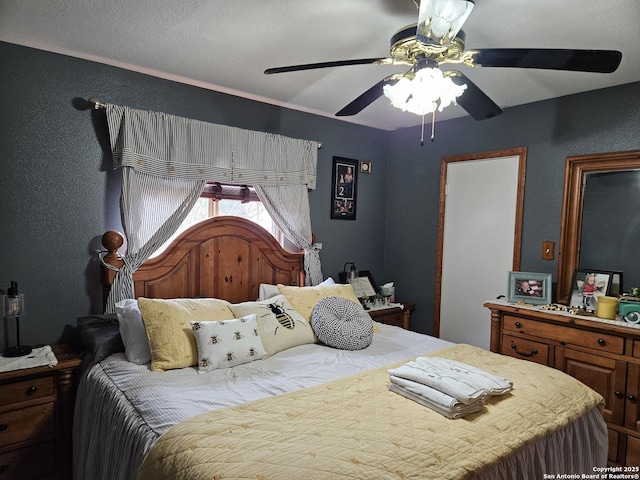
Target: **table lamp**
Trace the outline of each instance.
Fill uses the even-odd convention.
[[[347,282],[347,283],[351,284],[358,281],[357,280],[357,279],[359,275],[357,268],[354,262],[346,262],[343,268],[343,273],[345,274],[345,278]],[[347,271],[347,266],[350,266],[348,270]]]
[[[19,317],[24,316],[24,301],[23,294],[18,294],[18,289],[17,282],[13,281],[5,294],[0,297],[0,312],[3,317],[14,317],[16,322],[16,330],[17,342],[16,346],[7,348],[2,355],[8,357],[18,357],[28,355],[33,350],[28,346],[24,346],[20,344]]]

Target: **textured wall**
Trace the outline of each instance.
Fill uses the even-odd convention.
[[[434,288],[434,273],[436,258],[440,158],[444,156],[521,147],[528,147],[521,261],[521,270],[553,274],[554,283],[557,275],[557,260],[547,261],[541,259],[541,242],[547,240],[559,242],[565,159],[569,156],[602,152],[640,149],[640,138],[637,133],[640,126],[640,82],[615,88],[600,90],[506,109],[501,116],[478,123],[469,117],[436,124],[435,142],[419,147],[419,129],[406,129],[392,134],[389,164],[385,258],[388,276],[397,279],[401,296],[419,304],[412,320],[412,329],[428,333],[432,332]],[[496,294],[506,294],[506,275],[505,271],[505,291]]]
[[[0,42],[0,104],[3,108],[0,124],[0,289],[16,279],[26,297],[27,311],[21,330],[24,343],[49,343],[57,341],[78,316],[99,311],[101,295],[94,249],[100,248],[99,238],[106,229],[120,229],[118,206],[120,172],[111,171],[103,113],[82,109],[83,100],[95,95],[108,102],[245,128],[322,141],[325,147],[319,152],[317,189],[310,193],[313,229],[322,246],[323,275],[336,276],[346,261],[355,261],[360,269],[371,271],[378,283],[395,280],[399,298],[417,303],[411,328],[425,332],[432,332],[435,257],[440,160],[442,156],[524,146],[528,147],[522,259],[522,270],[556,273],[557,263],[540,260],[541,241],[558,241],[565,156],[608,151],[640,149],[640,83],[507,109],[502,116],[479,123],[467,117],[437,124],[435,142],[419,146],[420,131],[416,128],[389,133],[336,120],[297,112],[90,62]],[[373,161],[373,174],[359,176],[357,221],[330,220],[331,158],[335,156]],[[0,349],[14,342],[13,322],[3,322],[0,331]]]
[[[107,102],[244,128],[322,141],[325,147],[319,151],[317,189],[310,193],[312,223],[317,240],[324,244],[321,256],[325,276],[336,276],[346,261],[355,260],[358,265],[376,272],[383,272],[384,246],[384,210],[388,135],[384,132],[328,118],[297,112],[82,60],[0,42],[0,72],[0,104],[3,110],[0,120],[0,288],[5,290],[14,279],[26,297],[27,313],[20,325],[23,343],[50,343],[59,340],[67,325],[75,325],[76,317],[100,310],[101,302],[97,261],[92,252],[100,246],[100,237],[106,229],[121,229],[118,208],[120,171],[112,172],[103,112],[84,110],[84,99],[95,96]],[[373,161],[374,173],[360,177],[357,221],[330,220],[331,163],[333,155]],[[0,351],[15,341],[14,323],[2,321],[0,331]]]

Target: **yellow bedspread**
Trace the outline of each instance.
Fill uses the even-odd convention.
[[[512,380],[514,387],[510,393],[490,399],[484,409],[461,419],[451,420],[388,390],[387,366],[311,388],[199,415],[173,427],[158,440],[147,455],[139,472],[139,480],[199,479],[206,480],[249,479],[257,480],[398,479],[460,479],[514,452],[523,445],[568,424],[589,410],[602,405],[602,397],[576,380],[561,372],[532,363],[499,355],[468,345],[458,345],[429,354],[467,363]]]

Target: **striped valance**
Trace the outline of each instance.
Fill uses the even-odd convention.
[[[253,131],[174,116],[162,113],[136,110],[116,105],[106,105],[114,167],[126,166],[151,175],[196,180],[203,180],[242,184],[279,186],[290,185],[304,185],[313,190],[316,184],[317,142],[290,138],[281,135]]]

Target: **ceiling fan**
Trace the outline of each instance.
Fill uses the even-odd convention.
[[[371,64],[380,65],[405,65],[411,67],[408,71],[388,76],[370,88],[338,112],[336,116],[354,116],[383,95],[389,97],[394,106],[423,116],[444,108],[448,105],[457,103],[475,119],[480,120],[491,118],[502,113],[502,109],[465,75],[459,71],[452,69],[442,70],[444,66],[460,64],[472,67],[505,67],[610,73],[615,71],[621,62],[622,52],[611,50],[542,49],[530,48],[493,48],[465,51],[465,35],[461,28],[474,7],[473,0],[414,0],[419,10],[418,23],[406,26],[391,37],[390,57],[333,61],[272,68],[265,70],[264,74],[272,74],[342,66]]]

